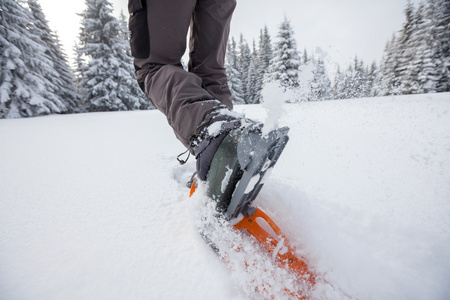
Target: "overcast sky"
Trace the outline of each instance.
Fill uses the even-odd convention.
[[[267,25],[274,41],[279,26],[285,15],[290,21],[294,28],[298,50],[302,51],[306,48],[308,52],[326,53],[327,62],[335,61],[343,66],[356,56],[362,58],[368,65],[374,61],[380,61],[386,43],[396,31],[400,30],[405,19],[403,11],[408,0],[238,0],[238,5],[232,20],[231,35],[238,39],[241,32],[248,42],[252,43],[253,39],[258,40],[260,29]],[[72,0],[68,1],[54,0],[39,0],[53,30],[57,31],[68,55],[73,56],[73,46],[78,36],[80,18],[75,14],[82,12],[85,8],[85,0]],[[117,17],[121,10],[127,15],[127,0],[110,0],[113,4]],[[413,0],[417,4],[420,0]]]

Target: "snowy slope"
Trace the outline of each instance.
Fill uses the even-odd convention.
[[[187,198],[187,190],[181,184],[194,169],[193,159],[185,166],[179,166],[175,158],[183,149],[158,111],[141,112],[98,113],[0,121],[0,299],[259,299],[242,282],[252,283],[252,279],[238,269],[231,270],[204,244],[197,231],[201,206],[205,200],[199,192],[192,200]],[[438,94],[293,104],[284,106],[279,124],[291,126],[291,140],[257,201],[276,221],[302,254],[308,258],[311,266],[321,279],[312,294],[316,299],[450,299],[450,94]],[[261,106],[236,107],[250,117],[264,120],[267,116]]]

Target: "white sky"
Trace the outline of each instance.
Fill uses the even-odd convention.
[[[231,35],[238,39],[241,32],[250,44],[254,38],[257,42],[260,29],[267,25],[273,41],[278,31],[278,26],[286,15],[294,28],[298,50],[302,51],[306,48],[310,52],[316,51],[318,47],[327,53],[327,62],[336,61],[343,67],[357,55],[364,60],[366,64],[380,61],[386,43],[396,31],[400,30],[405,19],[403,11],[408,0],[243,0],[238,0],[238,5],[232,20]],[[73,56],[73,47],[78,35],[80,18],[76,14],[85,10],[85,0],[62,1],[58,0],[39,0],[53,30],[57,31],[69,57]],[[127,15],[127,0],[110,0],[113,4],[117,17],[121,10]],[[413,0],[417,4],[420,0]]]

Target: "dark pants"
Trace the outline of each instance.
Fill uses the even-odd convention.
[[[154,105],[165,114],[178,139],[188,148],[192,136],[212,118],[221,108],[232,109],[231,95],[228,87],[224,64],[226,48],[232,14],[236,5],[236,0],[129,0],[128,4],[130,15],[129,25],[131,34],[130,40],[132,53],[135,58],[135,64],[138,82]],[[186,38],[189,27],[190,33],[189,73],[182,69],[180,62],[186,48]]]

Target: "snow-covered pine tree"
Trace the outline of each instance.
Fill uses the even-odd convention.
[[[273,57],[273,51],[271,39],[267,26],[265,26],[260,32],[259,42],[258,49],[257,68],[258,72],[261,77],[261,90],[263,84],[265,81],[265,77],[269,70],[270,63]]]
[[[333,99],[345,99],[344,96],[343,88],[344,86],[344,75],[341,71],[340,66],[338,65],[335,76],[334,80],[333,89]]]
[[[128,27],[127,18],[123,12],[123,10],[122,9],[118,20],[120,25],[119,24],[120,31],[119,36],[124,40],[129,40],[129,32]]]
[[[242,87],[242,83],[240,73],[238,69],[238,56],[236,47],[236,42],[233,37],[227,44],[227,50],[225,64],[226,72],[228,80],[228,85],[232,95],[232,102],[235,104],[245,104]]]
[[[330,100],[332,97],[332,93],[331,82],[326,72],[323,60],[319,59],[314,62],[313,79],[309,82],[310,87],[310,91],[308,97],[308,101],[317,101]]]
[[[421,30],[424,30],[424,35],[420,45],[421,53],[420,52],[421,67],[417,77],[419,88],[418,93],[434,93],[438,91],[438,88],[440,68],[442,68],[442,61],[439,52],[439,43],[440,43],[437,32],[438,30],[435,18],[436,14],[436,1],[432,0],[428,0],[424,8],[424,17],[425,21],[421,24]]]
[[[248,72],[248,81],[247,90],[248,94],[247,103],[250,104],[256,104],[260,103],[262,86],[262,82],[263,78],[259,71],[257,63],[258,61],[258,52],[256,49],[256,45],[254,40],[253,45],[253,50]]]
[[[55,40],[57,49],[62,50],[55,54],[56,59],[55,68],[60,76],[61,80],[64,85],[65,89],[60,89],[58,93],[61,99],[65,99],[68,109],[68,113],[80,113],[81,111],[80,106],[81,102],[77,90],[75,78],[74,69],[70,67],[69,59],[67,55],[63,50],[63,48],[58,35],[55,31],[54,36]]]
[[[238,63],[238,70],[239,70],[242,83],[243,96],[245,101],[245,103],[249,103],[251,97],[249,89],[249,69],[251,64],[252,56],[249,46],[247,42],[244,38],[241,33],[238,48],[239,48]]]
[[[26,6],[25,2],[21,0],[3,0],[0,12],[0,55],[0,118],[11,118],[28,117],[67,111],[65,104],[61,102],[54,93],[57,89],[55,85],[47,79],[47,74],[58,76],[53,67],[51,60],[46,53],[47,49],[43,46],[39,36],[35,34],[37,30],[34,24],[33,16]]]
[[[302,62],[305,64],[309,63],[310,59],[306,49],[304,49],[302,57]]]
[[[268,30],[266,25],[263,29],[260,30],[259,42],[258,46],[259,48],[257,51],[255,41],[253,43],[253,48],[250,65],[249,66],[247,88],[248,98],[247,102],[249,103],[256,104],[261,102],[261,91],[262,91],[265,74],[268,72],[268,68],[270,64],[270,60],[273,58],[273,53],[270,36]]]
[[[346,71],[343,75],[342,99],[348,99],[355,98],[356,96],[355,92],[354,75],[354,69],[352,65],[349,65]]]
[[[438,92],[450,92],[450,1],[446,0],[442,0],[440,5],[438,6],[440,10],[438,26],[440,29],[439,35],[441,39],[441,44],[442,68],[442,75],[439,82],[438,87]]]
[[[376,79],[378,72],[378,68],[376,62],[374,61],[371,66],[368,72],[367,84],[367,88],[369,93],[368,97],[373,97],[377,95],[378,93],[378,88],[376,85]]]
[[[247,88],[248,96],[247,103],[250,104],[256,104],[260,103],[261,97],[262,83],[262,79],[255,64],[255,61],[254,56],[250,62],[250,64],[248,74],[248,83]]]
[[[435,51],[436,57],[437,73],[436,92],[445,92],[450,91],[450,0],[429,0],[427,1],[431,14],[431,34],[434,35],[435,42],[434,46],[436,47]]]
[[[347,73],[348,78],[346,81],[346,89],[347,99],[354,98],[358,98],[360,94],[361,79],[359,71],[358,59],[355,57],[353,65],[349,65]]]
[[[50,29],[46,18],[39,3],[35,0],[28,0],[28,5],[34,18],[33,23],[35,27],[35,33],[39,38],[46,50],[46,54],[51,61],[56,72],[56,74],[52,73],[45,73],[44,76],[55,85],[56,89],[54,92],[63,103],[64,101],[70,113],[78,110],[76,101],[77,95],[74,83],[73,72],[69,66],[68,59],[63,51],[57,35]]]
[[[411,89],[412,83],[408,75],[413,59],[414,52],[411,51],[411,39],[413,35],[415,23],[414,19],[415,15],[414,7],[410,0],[409,0],[405,9],[406,20],[403,24],[403,28],[399,33],[397,41],[398,45],[397,50],[398,60],[398,64],[395,65],[394,73],[398,74],[394,84],[394,94],[411,94]]]
[[[424,26],[424,3],[420,3],[418,8],[415,11],[413,17],[412,33],[409,39],[408,48],[404,49],[404,57],[409,59],[408,66],[404,73],[402,75],[402,93],[407,94],[417,94],[421,89],[420,84],[418,79],[418,75],[423,65],[423,57],[425,42],[426,26]]]
[[[76,55],[75,58],[73,66],[74,72],[74,81],[77,94],[78,103],[77,107],[80,112],[87,112],[87,108],[86,101],[81,97],[82,91],[81,85],[82,75],[86,71],[87,67],[87,62],[86,64],[85,58],[82,54],[78,49],[81,47],[79,45],[76,41],[73,47],[73,53]]]
[[[299,85],[299,69],[301,61],[298,53],[294,36],[294,32],[289,20],[285,17],[284,21],[280,24],[277,36],[277,41],[274,48],[274,57],[271,61],[270,68],[270,75],[268,78],[269,81],[276,81],[284,90],[288,89],[297,88]]]
[[[393,34],[392,38],[386,45],[384,53],[380,66],[378,74],[376,81],[377,87],[378,85],[379,96],[383,96],[390,95],[394,94],[395,85],[397,74],[395,73],[396,67],[398,64],[397,37]]]
[[[86,0],[86,9],[81,15],[82,17],[81,28],[79,37],[80,41],[77,51],[78,61],[81,65],[76,71],[83,72],[77,76],[82,77],[79,83],[81,92],[81,97],[86,104],[89,111],[104,111],[127,110],[140,109],[144,104],[143,99],[139,97],[140,93],[139,89],[134,78],[134,71],[130,61],[129,50],[129,43],[123,38],[124,31],[119,20],[112,15],[112,4],[107,0]]]
[[[258,47],[259,49],[257,62],[258,60],[259,70],[263,72],[261,73],[265,73],[267,72],[270,65],[270,61],[272,60],[273,56],[273,51],[271,39],[267,26],[265,26],[260,32],[259,43]]]
[[[353,90],[352,97],[354,98],[358,98],[369,97],[370,95],[370,91],[368,85],[368,71],[364,64],[362,60],[360,61],[356,56],[354,60],[353,73]]]

